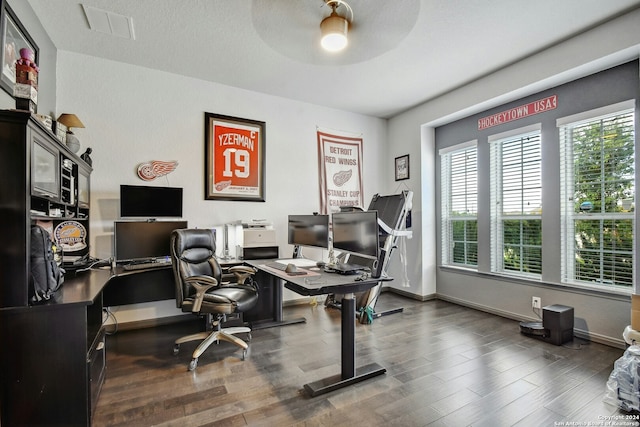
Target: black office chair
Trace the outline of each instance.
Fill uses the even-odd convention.
[[[214,342],[222,340],[236,344],[243,349],[242,359],[245,360],[248,344],[234,335],[238,333],[248,333],[248,340],[251,340],[251,329],[244,326],[222,328],[221,323],[225,321],[227,315],[244,312],[250,309],[257,303],[258,297],[257,288],[253,282],[254,269],[247,266],[234,266],[223,272],[215,256],[215,235],[210,229],[180,229],[172,231],[171,240],[171,253],[176,293],[176,304],[182,311],[206,316],[213,330],[186,336],[175,340],[174,354],[178,354],[181,343],[196,340],[203,340],[195,350],[188,368],[190,371],[196,368],[199,356]]]

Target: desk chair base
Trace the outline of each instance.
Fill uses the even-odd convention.
[[[180,344],[196,340],[202,340],[192,355],[192,359],[188,367],[189,372],[193,370],[197,367],[198,359],[213,342],[226,341],[235,344],[243,349],[242,360],[245,360],[248,347],[248,343],[233,335],[239,333],[248,333],[247,341],[251,341],[251,329],[248,327],[240,326],[238,327],[233,327],[220,329],[188,335],[175,340],[174,349],[174,355],[178,354],[180,348]]]

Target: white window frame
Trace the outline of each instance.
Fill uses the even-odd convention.
[[[631,292],[634,287],[637,269],[636,242],[636,224],[634,212],[622,213],[584,213],[576,213],[574,205],[574,175],[572,143],[564,136],[568,129],[616,116],[630,113],[635,114],[635,100],[629,100],[596,109],[557,119],[556,124],[558,128],[560,145],[561,209],[561,239],[562,243],[561,252],[561,282],[567,284],[600,289],[613,288]],[[575,263],[576,249],[575,222],[586,219],[598,221],[617,220],[631,220],[634,239],[631,248],[630,254],[633,260],[632,277],[628,286],[610,284],[610,281],[589,282],[576,279]],[[604,258],[605,250],[601,248],[598,252],[602,263]],[[634,203],[637,198],[637,190],[634,190]],[[633,117],[634,129],[635,135],[635,117]]]
[[[467,214],[463,215],[456,215],[454,220],[471,221],[477,221],[477,203],[478,181],[477,173],[478,169],[477,164],[477,139],[463,143],[454,146],[442,149],[439,152],[441,159],[440,163],[441,167],[441,249],[442,265],[444,265],[477,269],[477,249],[476,251],[476,263],[463,263],[455,262],[453,254],[455,243],[453,240],[453,231],[451,210],[453,206],[452,199],[452,177],[451,162],[454,155],[473,151],[476,160],[473,181],[467,186],[467,169],[464,173],[465,186],[463,195],[470,205],[467,210]],[[468,261],[466,250],[468,243],[475,243],[477,248],[477,233],[475,241],[469,240],[468,242],[465,234],[464,242],[465,248],[465,261]],[[475,193],[469,193],[470,188],[472,191],[475,185]]]
[[[491,210],[490,214],[491,220],[491,272],[495,274],[520,277],[531,280],[541,280],[543,273],[536,273],[506,269],[504,263],[504,231],[503,222],[509,220],[540,220],[542,233],[542,210],[537,214],[526,214],[516,215],[510,214],[504,215],[502,209],[503,204],[502,159],[502,152],[503,144],[517,139],[521,139],[531,136],[536,136],[540,141],[540,151],[542,147],[541,123],[532,125],[489,136],[487,141],[490,145],[490,176]],[[540,261],[540,267],[542,271],[542,243],[540,249],[541,256]],[[542,192],[542,180],[540,176],[539,188]],[[543,163],[540,156],[540,168]]]

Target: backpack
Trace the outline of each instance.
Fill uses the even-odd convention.
[[[31,230],[30,267],[30,280],[29,287],[30,291],[29,300],[32,304],[42,303],[48,301],[61,286],[64,280],[64,271],[57,263],[54,258],[54,246],[49,234],[44,228],[38,225],[32,225]]]

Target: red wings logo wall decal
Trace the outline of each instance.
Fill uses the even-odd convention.
[[[174,171],[178,165],[178,161],[161,161],[153,160],[145,163],[140,163],[137,168],[137,173],[140,179],[146,181],[150,181],[162,176],[166,175]]]

